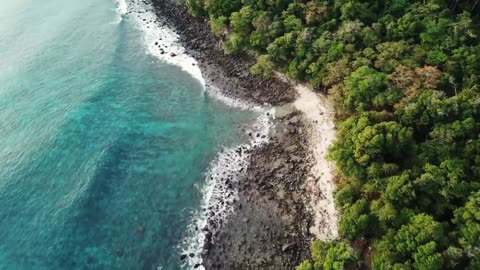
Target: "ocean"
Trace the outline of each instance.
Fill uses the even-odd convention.
[[[254,147],[263,141],[249,141],[242,136],[242,129],[250,128],[268,134],[269,121],[262,110],[222,96],[206,87],[195,60],[188,56],[177,42],[174,31],[154,23],[157,19],[147,5],[127,1],[101,0],[7,0],[2,3],[0,22],[0,269],[183,269],[202,261],[199,255],[203,239],[198,227],[205,224],[205,212],[224,198],[222,183],[216,182],[222,171],[237,172],[246,166],[246,157],[236,158],[229,155],[240,145],[245,148]],[[217,206],[218,217],[226,217],[230,208]],[[195,256],[180,261],[180,255],[191,253]],[[163,45],[167,53],[161,54],[158,47]]]

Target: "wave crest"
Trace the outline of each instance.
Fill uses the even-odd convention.
[[[215,234],[223,223],[228,219],[228,215],[234,211],[233,204],[238,198],[238,192],[235,188],[235,183],[239,181],[249,166],[251,153],[255,149],[267,143],[269,139],[269,134],[272,127],[275,113],[274,108],[266,111],[257,105],[224,95],[216,86],[207,85],[196,60],[187,53],[185,49],[180,43],[178,34],[166,26],[161,26],[159,21],[151,6],[142,2],[138,2],[130,12],[144,34],[144,42],[148,53],[162,61],[179,67],[199,81],[208,94],[230,106],[244,110],[251,110],[263,112],[246,130],[246,134],[251,134],[249,142],[233,148],[222,149],[211,164],[206,176],[202,191],[201,207],[192,214],[192,223],[188,226],[187,235],[179,246],[185,266],[198,269],[204,269],[202,265],[202,254],[206,241],[214,241]]]
[[[139,28],[144,32],[144,41],[147,48],[147,52],[157,58],[165,62],[179,67],[186,72],[199,81],[205,90],[205,81],[203,77],[197,61],[192,57],[187,54],[184,48],[179,41],[179,36],[171,29],[167,27],[159,25],[159,21],[150,4],[141,3],[136,6],[134,10],[132,10],[133,15],[138,24]]]
[[[246,131],[250,138],[250,142],[233,148],[223,149],[212,163],[210,168],[207,173],[205,182],[202,192],[201,209],[193,214],[193,221],[188,228],[187,236],[183,241],[181,250],[185,257],[187,266],[194,268],[197,265],[201,265],[202,261],[202,253],[206,246],[214,242],[216,233],[234,210],[234,203],[238,198],[238,191],[235,187],[248,168],[252,151],[257,148],[265,144],[269,141],[269,134],[273,124],[275,110],[272,109],[259,116],[251,126]],[[204,269],[203,266],[197,266],[197,269]]]
[[[117,7],[115,10],[115,12],[117,15],[118,19],[117,21],[112,23],[113,24],[118,24],[123,20],[123,16],[127,14],[128,10],[128,6],[126,0],[115,0]]]

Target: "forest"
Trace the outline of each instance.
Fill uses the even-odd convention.
[[[251,71],[269,77],[279,70],[292,79],[308,82],[315,89],[329,94],[335,100],[337,139],[329,152],[329,158],[335,162],[338,171],[337,190],[335,194],[336,207],[340,212],[339,231],[341,239],[334,242],[313,241],[310,255],[296,270],[365,269],[416,269],[425,270],[448,269],[480,269],[480,89],[480,13],[479,0],[205,0],[187,0],[189,11],[195,16],[208,16],[212,32],[225,38],[224,47],[227,54],[245,50],[255,52],[258,60]]]

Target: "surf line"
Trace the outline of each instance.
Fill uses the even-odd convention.
[[[234,204],[238,199],[238,191],[235,184],[241,180],[248,168],[252,151],[269,142],[269,134],[272,128],[275,117],[275,108],[266,108],[224,95],[221,90],[212,85],[207,85],[197,61],[189,55],[179,41],[179,36],[171,29],[165,26],[160,26],[160,22],[153,10],[151,5],[139,1],[131,5],[136,7],[128,12],[136,20],[137,24],[144,34],[144,43],[147,49],[147,53],[166,63],[177,66],[199,81],[207,93],[222,102],[231,107],[259,112],[261,114],[245,129],[249,142],[230,148],[223,148],[212,162],[207,171],[201,192],[202,196],[199,210],[192,212],[192,221],[188,227],[186,236],[179,245],[179,255],[185,266],[197,269],[205,269],[202,265],[202,256],[205,251],[211,248],[222,225],[234,210]]]

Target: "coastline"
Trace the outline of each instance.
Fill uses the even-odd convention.
[[[311,150],[313,158],[313,165],[306,180],[309,191],[310,198],[309,203],[310,211],[313,213],[314,221],[310,231],[317,239],[325,241],[333,240],[338,238],[338,216],[333,196],[335,186],[334,179],[334,164],[326,158],[329,148],[335,137],[334,110],[327,97],[318,95],[306,86],[299,84],[296,88],[299,94],[299,98],[295,101],[294,106],[303,113],[308,130],[309,146]]]
[[[276,106],[293,102],[297,96],[295,89],[287,82],[274,78],[265,78],[259,75],[255,75],[250,72],[250,68],[255,62],[254,56],[245,52],[226,55],[221,45],[221,39],[215,36],[210,32],[210,28],[208,22],[202,18],[196,18],[190,15],[185,6],[178,5],[175,0],[152,0],[153,6],[161,24],[166,25],[175,30],[179,37],[179,41],[187,51],[189,55],[196,60],[205,80],[207,90],[210,87],[216,90],[220,89],[222,95],[232,99],[241,100],[245,102],[263,106]],[[170,54],[167,50],[166,54]]]
[[[309,242],[315,237],[325,240],[336,239],[336,215],[331,192],[333,187],[330,163],[319,164],[325,160],[326,151],[333,137],[333,123],[329,122],[330,113],[321,116],[321,123],[311,117],[311,112],[306,112],[301,103],[302,91],[290,81],[277,77],[267,79],[250,73],[250,66],[255,63],[254,57],[247,53],[225,55],[220,40],[212,34],[207,21],[192,17],[183,6],[178,6],[175,0],[161,1],[154,0],[152,5],[158,20],[150,22],[173,29],[178,37],[178,41],[185,49],[185,53],[194,59],[203,76],[205,89],[209,94],[245,104],[254,104],[247,108],[258,107],[283,106],[281,116],[265,114],[272,120],[272,126],[266,134],[244,130],[250,141],[250,145],[241,145],[235,149],[227,149],[226,153],[237,158],[228,157],[227,161],[236,161],[241,156],[241,165],[222,173],[228,176],[215,179],[210,171],[207,175],[213,182],[210,187],[217,189],[216,194],[222,193],[228,197],[217,196],[211,203],[202,203],[202,210],[194,220],[189,232],[197,235],[193,248],[183,250],[179,259],[191,268],[198,269],[292,269],[309,255]],[[162,56],[174,58],[179,54],[159,47]],[[322,137],[314,128],[325,127],[328,132]],[[322,110],[329,110],[323,100],[315,100]],[[217,165],[226,165],[221,159],[225,152],[219,154]],[[318,148],[313,143],[329,136]],[[255,144],[255,136],[266,140]],[[312,95],[319,96],[310,90],[303,89]]]
[[[311,167],[312,156],[308,154],[309,150],[306,132],[301,113],[294,111],[282,117],[277,118],[274,122],[275,127],[271,132],[268,143],[256,149],[250,154],[249,165],[247,171],[235,184],[233,188],[238,190],[238,200],[234,206],[234,211],[228,217],[227,221],[222,227],[209,250],[203,254],[203,268],[212,269],[292,269],[303,259],[308,256],[309,244],[312,238],[309,228],[312,223],[312,216],[306,207],[308,189],[304,182]]]

